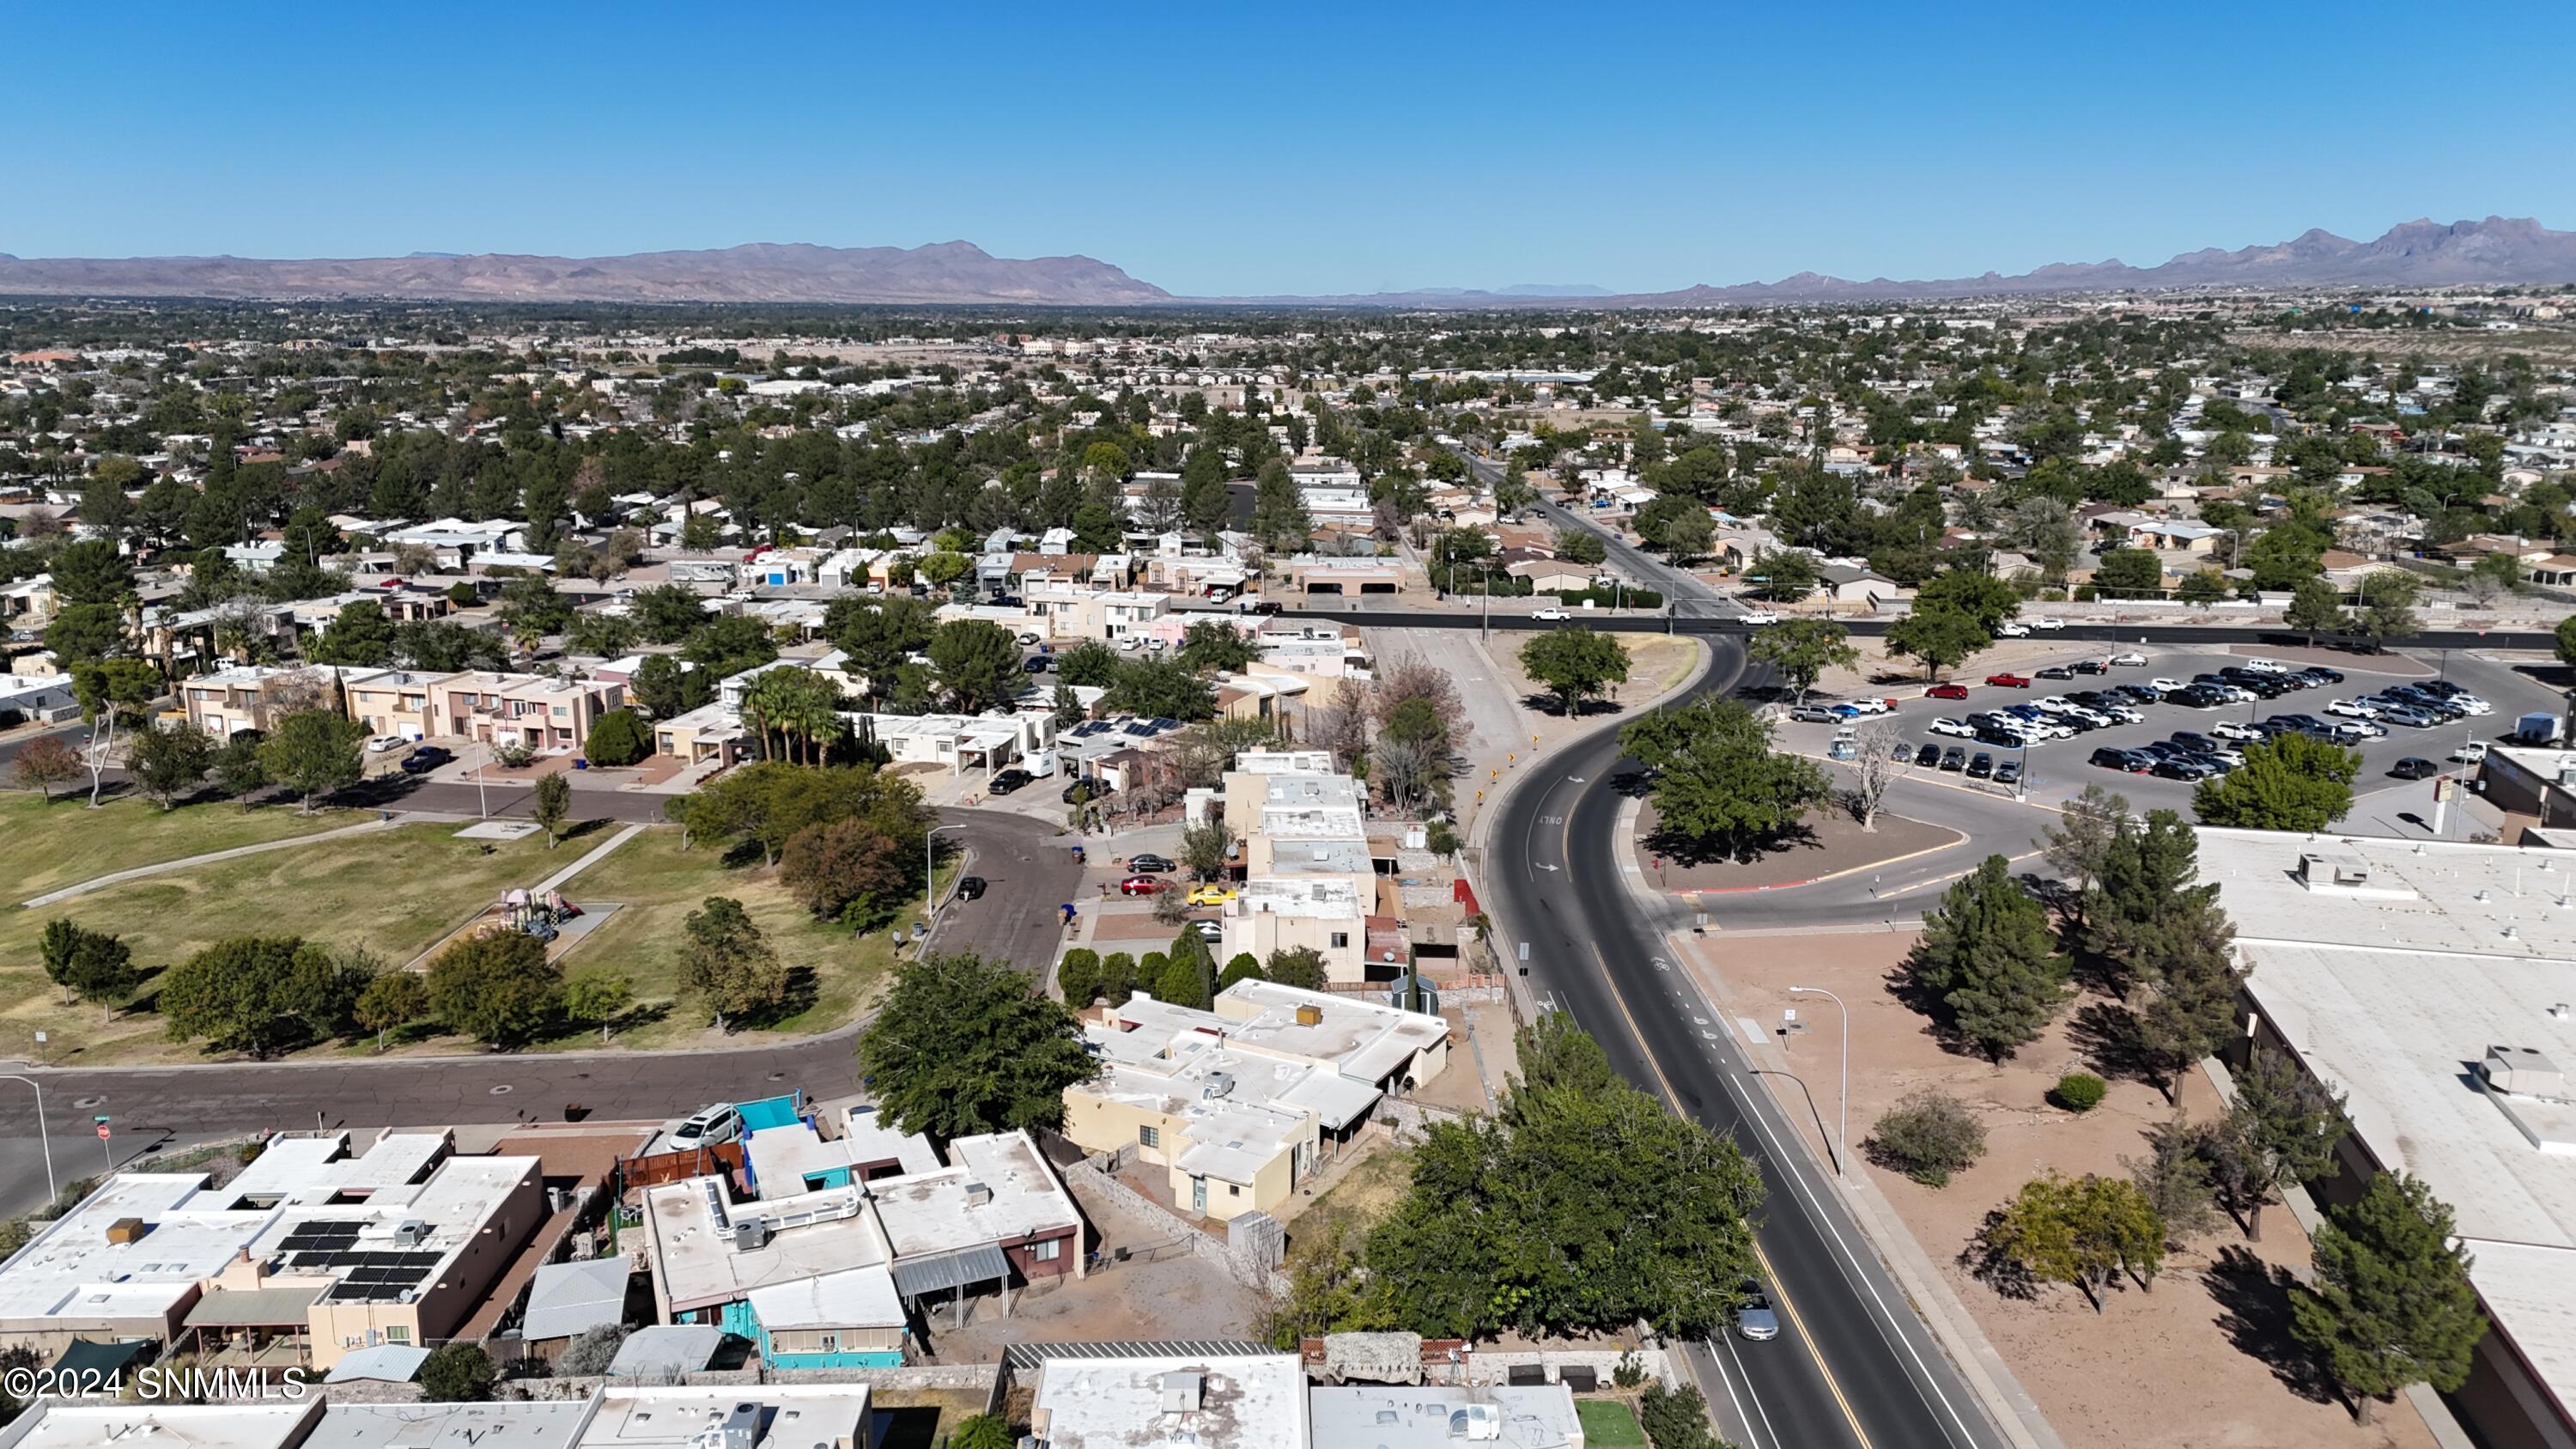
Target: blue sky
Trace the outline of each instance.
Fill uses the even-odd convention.
[[[7,164],[0,167],[0,250],[24,256],[179,254],[366,256],[425,250],[593,254],[769,241],[896,246],[965,238],[1001,255],[1090,254],[1184,295],[1302,294],[1547,281],[1641,290],[1775,278],[1804,268],[1847,276],[1948,276],[2114,256],[2145,266],[2184,249],[2278,241],[2313,225],[2366,238],[2403,219],[2525,215],[2576,227],[2576,91],[2564,77],[2576,9],[2558,3],[1884,4],[1113,6],[31,4],[11,13]]]

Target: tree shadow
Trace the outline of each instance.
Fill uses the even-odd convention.
[[[1675,864],[1687,866],[1724,861],[1746,864],[1792,849],[1819,848],[1821,844],[1813,828],[1802,820],[1779,830],[1760,834],[1719,838],[1700,838],[1660,827],[1645,838],[1644,844],[1655,854]]]
[[[2218,1325],[2236,1349],[2263,1363],[2286,1388],[2311,1403],[2343,1402],[2317,1355],[2292,1335],[2291,1291],[2295,1281],[2287,1269],[2266,1263],[2243,1245],[2223,1246],[2211,1266],[2202,1272],[2202,1284],[2220,1311]]]
[[[2002,1208],[1995,1208],[1986,1214],[1977,1233],[1961,1251],[1957,1260],[1971,1275],[1991,1288],[2001,1297],[2017,1301],[2034,1301],[2038,1296],[2040,1285],[2024,1266],[1995,1247],[1996,1232],[2006,1217]]]
[[[1625,798],[1642,799],[1649,797],[1652,792],[1652,780],[1648,773],[1641,769],[1631,769],[1618,772],[1611,777],[1610,783],[1613,790]]]
[[[2144,1043],[2137,1016],[2123,1006],[2108,1002],[2092,1002],[2078,1009],[2069,1019],[2069,1038],[2098,1074],[2108,1079],[2127,1079],[2158,1085],[2163,1081],[2160,1070]]]

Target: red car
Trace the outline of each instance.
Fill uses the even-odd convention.
[[[1987,676],[1984,682],[1989,686],[2028,689],[2032,682],[2029,677],[2010,673],[2000,673]]]
[[[1166,882],[1151,876],[1137,875],[1124,878],[1117,887],[1123,895],[1132,896],[1150,895],[1166,888]]]
[[[1941,683],[1928,688],[1925,692],[1927,698],[1950,700],[1963,700],[1969,697],[1968,686],[1956,683]]]

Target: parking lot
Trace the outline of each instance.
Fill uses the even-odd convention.
[[[2064,679],[2033,677],[2028,688],[1989,686],[1973,663],[1957,672],[1953,681],[1967,685],[1967,699],[1923,699],[1919,685],[1885,692],[1897,705],[1884,720],[1911,746],[1961,747],[1967,760],[1989,753],[1996,763],[2021,759],[2027,797],[2046,803],[2060,802],[2093,782],[2119,791],[2141,809],[2187,809],[2194,782],[2117,771],[2088,763],[2098,748],[2137,749],[2185,730],[2209,736],[2221,720],[2250,724],[2271,715],[2308,714],[2330,723],[2343,722],[2325,706],[2411,681],[2435,678],[2436,668],[2492,705],[2492,713],[2420,729],[2390,724],[2387,736],[2358,743],[2364,766],[2354,786],[2358,796],[2392,788],[2430,789],[2391,773],[2401,758],[2428,759],[2449,773],[2469,773],[2451,758],[2468,741],[2501,741],[2525,711],[2561,708],[2556,695],[2501,667],[2463,657],[2420,661],[2401,655],[2284,658],[2292,669],[2319,662],[2346,675],[2343,684],[2289,691],[2278,698],[2199,709],[2168,702],[2132,704],[2144,721],[2093,729],[2019,750],[1931,732],[1931,724],[2046,698],[2163,678],[2182,681],[2245,662],[2250,653],[2136,645],[2147,663]],[[1801,753],[1824,756],[1838,727],[1819,723],[1783,723],[1780,743]],[[2020,672],[2107,658],[2120,650],[2099,644],[2072,643]],[[2009,795],[2012,789],[1936,768],[1912,768],[1914,776]],[[1810,702],[1834,702],[1818,694]]]

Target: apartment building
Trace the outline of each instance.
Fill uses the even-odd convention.
[[[537,751],[566,751],[578,749],[599,717],[624,705],[624,685],[605,681],[564,679],[524,674],[474,671],[445,676],[429,685],[435,732],[499,746],[518,746]]]

